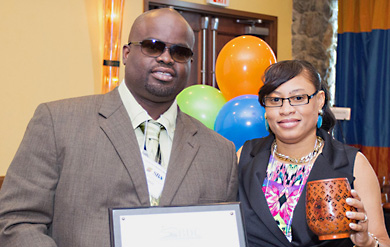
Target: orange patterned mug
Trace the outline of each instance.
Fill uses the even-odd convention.
[[[325,240],[343,238],[348,238],[350,234],[351,230],[349,226],[351,222],[355,223],[357,221],[349,219],[346,215],[346,211],[356,211],[355,207],[349,206],[346,202],[346,198],[351,197],[351,189],[347,178],[335,178],[333,179],[327,179],[311,181],[307,182],[306,195],[306,220],[309,227],[319,238],[319,240]]]

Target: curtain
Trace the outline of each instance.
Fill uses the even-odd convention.
[[[335,104],[340,107],[351,107],[351,119],[347,121],[341,121],[340,127],[342,135],[337,131],[336,138],[359,148],[368,159],[379,177],[388,176],[390,163],[390,16],[390,0],[339,0],[337,58],[336,71]]]

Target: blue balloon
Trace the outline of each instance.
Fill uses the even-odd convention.
[[[215,121],[214,128],[215,131],[234,143],[236,147],[236,152],[245,142],[245,141],[266,136],[270,133],[265,129],[265,120],[264,116],[265,110],[258,102],[258,96],[254,95],[241,95],[230,100],[222,107],[217,116]]]

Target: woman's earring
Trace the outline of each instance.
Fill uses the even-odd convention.
[[[318,129],[322,126],[323,120],[323,116],[322,118],[323,112],[322,108],[319,112],[317,123],[317,127]]]
[[[268,132],[269,130],[269,125],[267,119],[266,113],[264,114],[265,122],[265,127]]]

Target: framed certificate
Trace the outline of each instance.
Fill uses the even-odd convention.
[[[158,246],[177,247],[214,247],[218,246],[231,247],[246,247],[246,241],[245,232],[241,210],[239,203],[222,203],[215,204],[191,206],[154,207],[140,208],[113,208],[109,209],[110,224],[111,244],[112,247],[154,247]]]

